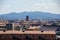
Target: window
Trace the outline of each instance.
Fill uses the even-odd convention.
[[[38,39],[41,39],[43,37],[39,36]]]
[[[26,35],[26,40],[33,40],[33,39],[27,36]]]
[[[38,40],[46,40],[46,39],[40,36],[39,35]]]
[[[13,36],[13,39],[15,39],[15,36]]]
[[[5,37],[1,35],[0,34],[0,39],[3,39]]]
[[[22,37],[21,34],[20,37]]]
[[[52,35],[51,37],[53,37]]]
[[[1,39],[3,37],[1,36],[0,36]]]
[[[34,37],[34,35],[31,36]]]
[[[45,37],[47,37],[46,35]]]
[[[13,39],[16,40],[22,40],[18,38],[19,37],[13,36]]]
[[[51,39],[53,39],[53,36],[51,36]]]

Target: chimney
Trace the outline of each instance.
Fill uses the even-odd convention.
[[[26,21],[29,21],[29,16],[26,16]]]

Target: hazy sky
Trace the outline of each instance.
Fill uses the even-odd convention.
[[[0,14],[4,14],[12,12],[17,12],[30,11],[36,11],[49,12],[53,13],[58,14],[60,13],[60,0],[0,0]]]

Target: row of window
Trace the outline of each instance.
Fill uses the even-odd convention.
[[[28,37],[33,38],[37,38],[41,37],[46,38],[46,39],[50,37],[51,38],[55,37],[53,36],[42,36],[41,34],[41,36],[29,35],[24,35],[26,36],[20,35],[21,36],[17,35],[17,36],[15,35],[11,36],[13,35],[9,35],[3,36],[1,34],[0,39],[6,37],[13,38],[14,37],[23,38]]]

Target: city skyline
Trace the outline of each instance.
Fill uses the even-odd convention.
[[[27,11],[27,12],[31,11],[35,11],[48,12],[56,14],[60,14],[60,0],[0,0],[0,14],[6,14],[12,12],[22,12]]]

